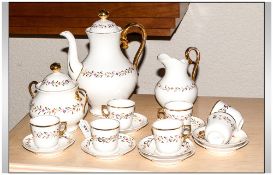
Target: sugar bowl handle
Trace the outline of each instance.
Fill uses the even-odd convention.
[[[32,87],[33,85],[37,85],[39,83],[37,81],[34,81],[30,82],[30,83],[28,87],[29,92],[32,98],[34,98],[37,92],[37,90],[32,91]]]
[[[185,57],[188,61],[189,64],[194,64],[194,65],[191,77],[194,82],[196,79],[197,72],[200,59],[200,54],[199,50],[195,47],[189,47],[185,52]],[[190,57],[190,53],[193,49],[194,50],[196,54],[196,58],[194,62]]]
[[[158,119],[164,119],[165,117],[165,113],[163,108],[159,108],[157,114]]]
[[[130,28],[135,27],[139,29],[141,33],[142,39],[140,46],[134,58],[133,65],[137,70],[139,63],[139,61],[140,57],[144,49],[146,42],[147,37],[147,33],[144,28],[141,24],[134,23],[130,23],[128,24],[127,24],[121,34],[121,39],[120,37],[121,43],[121,45],[123,49],[127,49],[128,48],[128,44],[127,35]]]

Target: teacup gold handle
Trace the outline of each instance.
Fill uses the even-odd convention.
[[[83,97],[84,95],[85,100],[83,108],[83,113],[85,113],[85,109],[88,102],[88,97],[87,93],[84,89],[80,88],[79,87],[78,91]],[[87,107],[88,107],[88,106],[87,105]]]
[[[110,113],[109,113],[106,105],[102,105],[101,107],[101,111],[104,117],[108,117]],[[107,111],[107,113],[104,112]]]
[[[190,138],[191,132],[191,125],[183,125],[183,132],[182,137],[184,142],[187,138]],[[186,129],[186,132],[189,132],[187,133],[185,133],[185,132]]]
[[[37,92],[37,90],[32,91],[32,85],[36,85],[39,83],[37,81],[34,81],[30,82],[30,83],[28,87],[29,92],[32,98],[34,98]]]
[[[59,126],[59,135],[60,137],[63,136],[67,129],[67,122],[61,122]],[[61,130],[62,127],[63,127],[65,128]]]
[[[140,29],[141,34],[142,36],[142,40],[139,48],[134,58],[133,65],[136,69],[138,68],[139,60],[142,53],[144,49],[147,37],[147,34],[144,28],[141,24],[134,23],[131,23],[127,24],[121,34],[121,39],[120,37],[121,43],[121,45],[123,49],[127,49],[128,48],[128,44],[127,35],[130,28],[135,27],[139,29]]]
[[[165,117],[165,113],[163,108],[159,108],[157,114],[158,119],[164,119]]]
[[[194,65],[191,77],[194,82],[196,79],[197,72],[200,59],[200,54],[199,50],[195,47],[189,47],[185,52],[185,58],[187,59],[189,64],[194,64]],[[196,54],[196,59],[194,62],[190,57],[190,53],[193,49],[194,50]]]
[[[77,89],[75,93],[75,99],[79,101],[83,100],[82,99],[79,94],[79,91],[81,90]]]

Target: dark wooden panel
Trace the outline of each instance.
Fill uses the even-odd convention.
[[[183,18],[188,8],[189,3],[90,3],[51,3],[47,2],[33,3],[14,3],[9,3],[9,10],[10,16],[9,20],[10,30],[10,36],[21,35],[57,35],[62,31],[69,30],[78,36],[85,36],[85,29],[93,24],[93,22],[99,19],[97,14],[100,9],[105,9],[111,12],[109,18],[118,25],[122,27],[131,22],[139,23],[143,25],[149,36],[157,36],[170,37],[173,33]]]
[[[72,17],[97,17],[98,11],[101,9],[107,9],[110,13],[110,17],[173,17],[178,18],[180,14],[179,13],[179,3],[91,3],[93,2],[87,3],[51,3],[47,2],[33,3],[18,3],[12,2],[14,3],[10,3],[10,16],[49,16]]]
[[[86,28],[92,25],[99,18],[75,18],[57,17],[59,18],[51,17],[39,17],[35,16],[37,17],[10,17],[10,24],[8,24],[12,27],[44,27],[57,27],[55,26],[62,27],[84,27]],[[134,22],[142,24],[145,28],[153,28],[157,29],[164,28],[174,28],[176,27],[176,23],[175,18],[109,18],[109,20],[113,21],[119,26],[123,27],[130,22]]]

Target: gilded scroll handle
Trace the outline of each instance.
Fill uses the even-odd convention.
[[[37,81],[34,81],[30,82],[30,83],[28,87],[29,92],[32,98],[34,98],[37,92],[36,88],[33,92],[32,90],[32,86],[35,85],[35,86],[39,83]]]
[[[146,43],[147,35],[147,34],[144,28],[141,24],[134,23],[130,23],[128,24],[127,24],[121,34],[121,39],[120,37],[121,43],[121,45],[123,49],[127,49],[128,48],[128,44],[127,35],[130,28],[135,27],[139,29],[141,33],[142,39],[140,46],[134,58],[133,65],[137,70],[139,63],[139,61],[140,57],[144,49]]]
[[[189,47],[185,52],[185,57],[188,61],[189,64],[194,64],[193,70],[191,76],[192,80],[195,81],[196,79],[197,72],[199,64],[200,58],[200,54],[199,50],[195,47]],[[194,50],[196,54],[196,58],[194,62],[190,57],[190,53],[193,49]]]

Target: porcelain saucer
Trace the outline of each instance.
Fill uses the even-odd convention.
[[[249,143],[248,138],[246,134],[243,130],[241,130],[235,133],[227,144],[217,145],[209,143],[204,137],[205,126],[198,128],[197,129],[193,131],[192,135],[194,139],[195,142],[200,146],[213,151],[228,152],[236,150],[243,147]]]
[[[35,144],[33,139],[33,135],[31,134],[30,134],[23,139],[22,146],[29,151],[34,153],[41,154],[46,154],[57,153],[63,151],[73,144],[75,141],[74,139],[64,136],[60,137],[59,141],[57,145],[51,148],[38,148]]]
[[[205,126],[205,124],[204,120],[201,119],[197,117],[192,116],[191,119],[191,130],[192,132],[196,129],[200,127]]]
[[[173,154],[162,154],[157,151],[153,135],[152,135],[142,139],[138,144],[138,150],[141,155],[146,158],[152,161],[159,163],[166,163],[171,164],[176,163],[187,158],[191,156],[195,153],[195,147],[191,140],[187,139],[182,143],[181,148],[179,151]]]
[[[135,140],[132,137],[125,134],[120,133],[119,136],[118,144],[118,148],[114,151],[110,153],[105,153],[97,151],[94,147],[92,143],[92,138],[86,138],[81,144],[81,149],[85,152],[95,157],[97,157],[103,159],[113,159],[126,154],[133,150],[135,148],[136,144]]]
[[[131,125],[128,129],[120,130],[121,133],[130,133],[135,132],[139,130],[148,124],[148,120],[146,116],[143,115],[138,113],[134,113],[133,120]],[[100,116],[95,116],[95,120],[97,118],[104,118],[106,117]]]
[[[121,133],[127,133],[134,132],[139,130],[148,124],[148,120],[147,117],[146,117],[143,115],[138,113],[134,113],[132,124],[130,127],[130,128],[124,130],[120,130]]]

